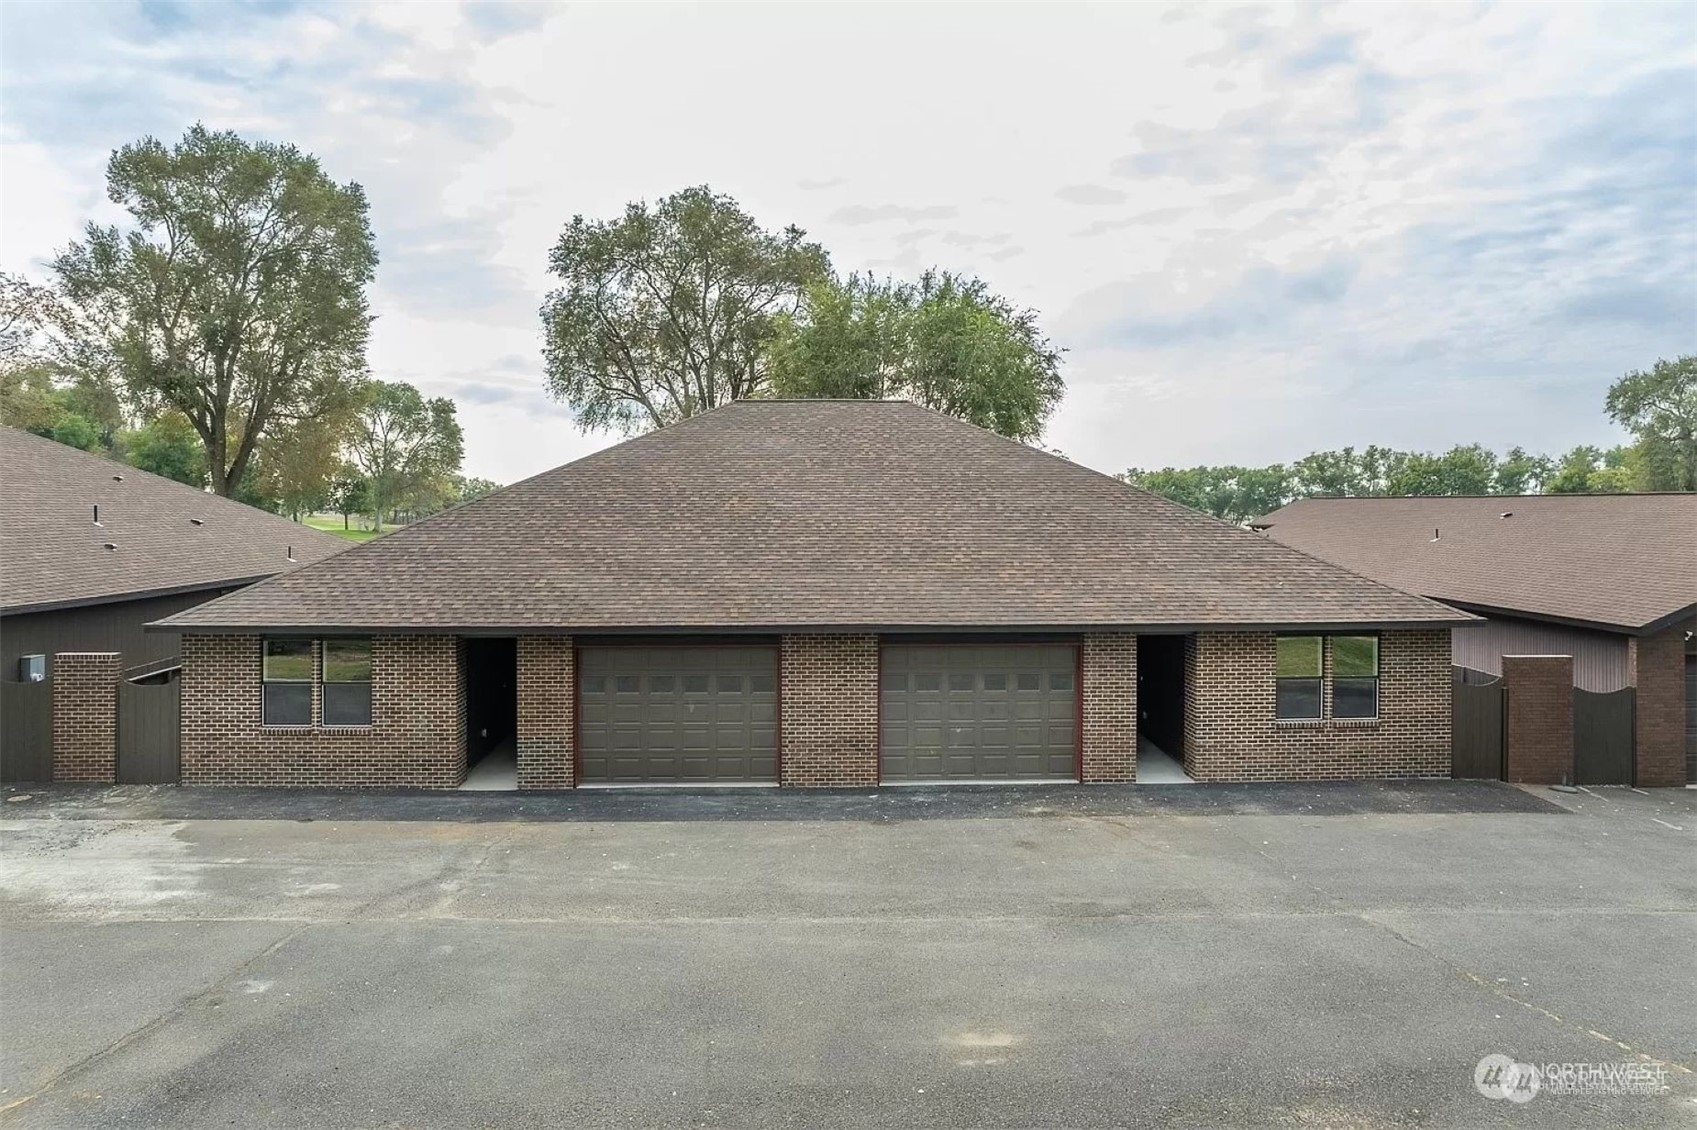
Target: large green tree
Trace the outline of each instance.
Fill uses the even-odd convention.
[[[1659,360],[1647,371],[1630,371],[1612,385],[1606,397],[1606,408],[1610,417],[1633,432],[1642,450],[1642,476],[1650,481],[1640,484],[1643,489],[1697,491],[1697,355],[1683,355],[1672,361]]]
[[[204,484],[206,472],[203,448],[192,426],[180,412],[165,413],[125,436],[125,457],[130,464],[148,472],[198,487]]]
[[[366,480],[364,500],[373,516],[375,528],[381,530],[384,513],[398,509],[418,510],[419,500],[454,494],[454,480],[463,459],[463,437],[453,402],[445,398],[426,399],[414,386],[403,382],[372,381],[348,445],[353,461]]]
[[[773,351],[773,392],[781,397],[904,398],[1025,442],[1036,441],[1065,390],[1059,370],[1061,351],[1040,332],[1035,312],[1017,307],[991,291],[982,280],[928,270],[915,285],[854,275],[844,281],[823,280],[810,287],[803,309],[783,320]]]
[[[272,428],[313,417],[363,381],[370,316],[365,291],[377,263],[365,194],[358,184],[337,185],[313,157],[290,145],[255,142],[197,125],[172,147],[150,137],[115,151],[107,167],[108,196],[131,213],[131,228],[88,226],[84,240],[67,248],[52,265],[76,318],[68,339],[78,370],[112,372],[143,417],[172,408],[186,416],[205,446],[209,484],[218,494],[233,495],[248,473],[262,440]]]
[[[542,304],[547,378],[551,393],[571,407],[584,430],[612,428],[628,433],[659,427],[737,399],[762,395],[768,386],[768,348],[779,317],[796,310],[807,287],[829,274],[826,252],[793,225],[778,232],[765,231],[730,198],[703,187],[689,188],[653,203],[632,203],[618,220],[600,221],[574,216],[550,254],[550,270],[561,282]]]

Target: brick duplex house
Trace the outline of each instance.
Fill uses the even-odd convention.
[[[182,635],[182,778],[185,783],[457,787],[480,754],[509,741],[516,749],[518,787],[538,790],[614,784],[761,784],[858,787],[911,782],[1039,780],[1134,781],[1140,740],[1158,745],[1201,780],[1447,776],[1450,768],[1450,628],[1471,616],[1381,584],[996,434],[903,402],[738,402],[571,463],[385,537],[159,622]]]
[[[1537,679],[1563,683],[1532,692],[1553,704],[1535,711],[1527,694],[1519,697],[1530,722],[1570,733],[1574,691],[1605,694],[1632,687],[1631,758],[1599,782],[1655,787],[1697,784],[1697,493],[1391,498],[1314,498],[1295,502],[1251,524],[1273,539],[1413,593],[1429,596],[1482,617],[1452,633],[1454,665],[1495,677],[1552,668]],[[1574,749],[1546,742],[1538,759],[1523,780],[1575,780]]]

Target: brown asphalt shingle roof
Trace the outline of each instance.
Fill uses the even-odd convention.
[[[1073,627],[1121,625],[1448,623],[1466,618],[1451,609],[1390,589],[1040,451],[909,403],[857,401],[738,402],[579,460],[339,555],[164,621],[180,629],[577,630]]]
[[[141,594],[192,590],[249,581],[295,567],[286,560],[291,545],[298,563],[315,563],[347,547],[347,542],[279,516],[9,427],[0,427],[0,607],[9,612],[101,602]],[[101,526],[94,525],[94,506],[99,505]]]
[[[1691,615],[1697,603],[1697,494],[1502,496],[1438,498],[1307,499],[1293,503],[1257,521],[1275,539],[1406,590],[1473,607],[1636,630]]]

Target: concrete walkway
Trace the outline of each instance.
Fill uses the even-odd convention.
[[[1190,784],[1196,783],[1185,772],[1181,763],[1161,749],[1146,737],[1139,735],[1139,743],[1137,763],[1137,783],[1141,785]]]
[[[460,787],[462,791],[515,791],[517,787],[516,745],[511,739],[497,746],[471,767],[466,779]]]

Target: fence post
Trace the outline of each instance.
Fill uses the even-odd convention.
[[[121,658],[118,653],[57,653],[52,658],[52,770],[54,781],[110,784],[115,782],[116,772],[117,685]]]
[[[1512,782],[1544,784],[1571,783],[1574,777],[1573,657],[1560,655],[1509,656],[1502,656],[1503,679],[1506,690],[1506,779]]]

